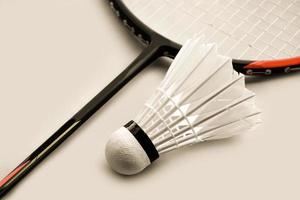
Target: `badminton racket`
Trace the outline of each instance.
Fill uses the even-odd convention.
[[[109,0],[110,5],[116,14],[145,47],[141,54],[118,76],[67,122],[0,182],[0,197],[4,195],[27,174],[70,136],[131,79],[157,58],[164,56],[174,58],[180,49],[182,44],[189,38],[193,37],[195,33],[204,35],[206,43],[214,42],[218,44],[220,53],[232,57],[233,68],[238,72],[250,75],[267,75],[292,72],[300,70],[300,50],[300,15],[300,0],[213,0],[209,1],[205,0],[151,0],[147,1],[131,0]]]

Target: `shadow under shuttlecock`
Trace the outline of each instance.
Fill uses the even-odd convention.
[[[236,143],[240,142],[241,136],[238,135],[234,137],[217,140],[213,140],[199,143],[191,146],[188,146],[184,148],[175,150],[166,154],[161,156],[158,160],[154,162],[149,166],[141,172],[139,174],[128,176],[119,174],[112,170],[108,164],[104,161],[102,163],[102,170],[106,171],[106,173],[111,175],[115,178],[119,180],[123,180],[126,181],[130,180],[135,181],[145,177],[149,176],[149,174],[158,173],[160,173],[160,168],[164,166],[169,167],[167,163],[173,162],[176,163],[177,161],[181,159],[179,158],[187,154],[191,153],[191,151],[195,152],[199,152],[200,155],[204,149],[211,148],[212,148],[233,145]],[[168,164],[171,165],[173,164]]]
[[[100,169],[113,177],[119,180],[123,180],[127,182],[129,180],[135,181],[143,178],[149,176],[149,174],[151,174],[155,172],[159,172],[159,169],[155,169],[157,168],[161,165],[160,160],[157,161],[152,163],[151,165],[146,168],[141,172],[137,174],[133,175],[123,175],[116,172],[103,160],[103,162],[101,162],[102,169]]]

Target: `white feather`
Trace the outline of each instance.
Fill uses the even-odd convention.
[[[254,100],[254,93],[245,88],[244,76],[235,72],[232,66],[232,62],[230,58],[219,55],[215,44],[203,44],[200,38],[195,38],[188,41],[180,52],[171,66],[164,79],[155,93],[146,103],[144,108],[135,120],[143,129],[148,135],[160,153],[164,153],[173,149],[200,141],[218,139],[228,137],[250,128],[260,122],[258,114],[261,112],[256,108]]]

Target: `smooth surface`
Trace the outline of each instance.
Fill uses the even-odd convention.
[[[111,171],[105,161],[104,148],[107,140],[112,132],[135,116],[145,100],[149,97],[164,75],[168,66],[168,61],[160,60],[147,69],[131,82],[60,148],[20,183],[5,199],[19,200],[28,199],[109,199],[140,199],[141,195],[146,200],[158,197],[172,199],[192,198],[211,199],[279,199],[299,199],[300,161],[299,155],[300,147],[299,120],[300,106],[299,82],[300,74],[291,74],[286,76],[247,78],[247,86],[257,94],[258,104],[263,111],[262,117],[264,122],[258,129],[251,134],[239,136],[233,139],[202,144],[163,156],[142,174],[131,177],[120,176]],[[2,177],[24,159],[28,154],[97,93],[138,55],[142,48],[114,16],[105,0],[55,0],[51,1],[41,0],[2,0],[0,4],[0,122],[0,176]]]

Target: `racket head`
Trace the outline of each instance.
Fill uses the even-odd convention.
[[[204,0],[150,0],[146,2],[135,0],[123,0],[124,3],[133,14],[154,31],[179,44],[184,44],[184,42],[195,34],[200,34],[205,36],[204,43],[217,43],[219,48],[219,52],[227,56],[237,59],[244,59],[259,60],[285,58],[295,57],[300,54],[300,1],[286,0],[272,1],[274,0],[245,0],[214,0],[210,1]]]
[[[138,38],[144,38],[149,39],[147,44],[158,39],[162,46],[171,46],[173,50],[170,54],[169,50],[164,54],[170,57],[174,57],[184,42],[197,34],[205,36],[204,43],[217,43],[219,52],[224,55],[232,57],[234,66],[237,71],[250,74],[257,74],[261,73],[266,74],[295,71],[300,68],[300,58],[295,56],[300,55],[300,15],[298,14],[300,10],[300,5],[299,1],[285,0],[281,0],[277,2],[270,0],[259,1],[229,0],[215,0],[207,2],[206,0],[192,0],[188,1],[178,0],[150,0],[146,2],[135,0],[110,0],[111,4],[117,12],[117,15],[124,19],[131,18],[135,18],[131,22],[130,27],[137,31],[133,31]],[[258,62],[253,65],[253,61],[262,60],[273,60],[281,59],[281,62],[272,63]]]

